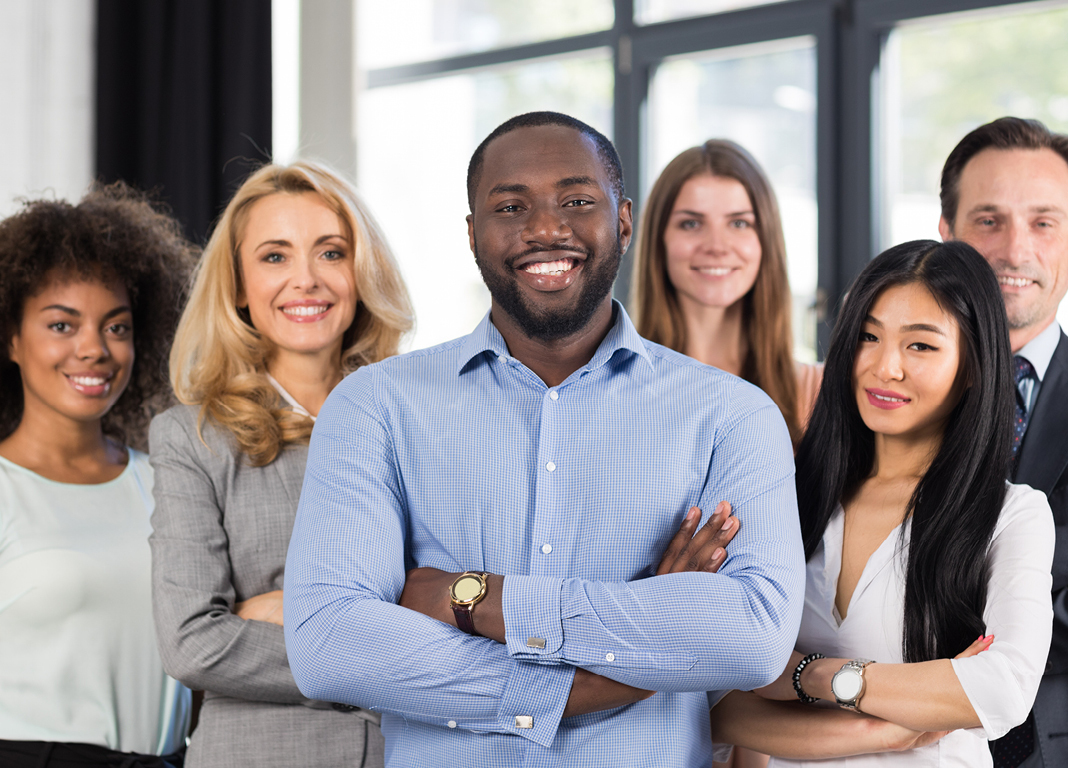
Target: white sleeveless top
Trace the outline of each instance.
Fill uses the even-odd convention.
[[[150,515],[153,509],[152,471],[146,454],[130,449],[128,465],[119,477],[105,483],[84,485],[55,482],[0,457],[0,739],[88,743],[126,752],[168,754],[184,744],[190,701],[190,692],[164,674],[156,645],[151,599]]]

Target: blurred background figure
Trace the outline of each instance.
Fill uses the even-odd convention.
[[[796,447],[802,435],[819,389],[821,366],[797,363],[792,355],[791,301],[782,228],[775,195],[763,171],[749,153],[730,140],[710,140],[698,147],[689,148],[671,161],[654,184],[645,205],[632,284],[638,332],[645,337],[741,377],[762,388],[781,409]]]
[[[179,233],[177,223],[123,185],[94,190],[75,206],[61,201],[35,201],[0,224],[0,452],[0,764],[11,766],[125,765],[152,768],[180,764],[189,716],[190,692],[165,675],[156,646],[151,610],[149,520],[153,507],[153,473],[144,450],[148,419],[171,401],[164,367],[195,253]]]

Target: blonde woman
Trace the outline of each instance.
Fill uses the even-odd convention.
[[[746,150],[729,140],[713,140],[686,150],[671,161],[654,184],[644,208],[633,282],[637,329],[644,337],[744,378],[764,390],[781,409],[795,446],[800,440],[818,392],[823,367],[797,363],[792,356],[791,307],[783,233],[776,197],[763,170]]]
[[[157,505],[152,521],[153,585],[157,631],[164,665],[171,675],[206,694],[187,757],[187,766],[381,766],[384,745],[375,714],[360,709],[303,698],[288,667],[282,629],[283,568],[304,474],[309,439],[315,417],[333,387],[350,371],[393,354],[413,320],[407,292],[381,231],[352,188],[326,168],[307,161],[287,166],[268,165],[252,175],[230,201],[206,248],[170,355],[171,379],[180,404],[153,420],[150,436]]]

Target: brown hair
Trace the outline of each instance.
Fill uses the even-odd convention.
[[[668,275],[664,234],[677,197],[683,185],[691,178],[704,174],[734,179],[745,187],[754,210],[761,251],[761,264],[754,286],[743,298],[743,325],[748,343],[747,357],[743,365],[742,376],[765,391],[781,410],[796,446],[803,432],[798,406],[798,384],[792,351],[791,298],[787,276],[784,240],[777,201],[769,181],[756,161],[745,149],[730,140],[714,139],[682,152],[668,164],[653,186],[644,208],[634,270],[632,305],[636,311],[638,332],[647,338],[678,351],[685,350],[687,332],[677,292]]]
[[[414,323],[408,294],[395,260],[378,225],[354,189],[326,166],[301,160],[288,166],[267,165],[254,172],[235,193],[215,228],[198,267],[188,306],[182,314],[170,359],[171,383],[180,402],[201,405],[201,422],[207,418],[231,432],[239,448],[255,467],[270,464],[288,443],[308,443],[313,425],[310,419],[280,405],[279,396],[266,376],[266,362],[271,346],[236,305],[240,287],[239,246],[252,204],[268,195],[314,193],[341,218],[352,247],[358,302],[354,320],[343,336],[340,366],[344,374],[397,353],[401,337]]]
[[[23,390],[19,367],[8,358],[8,345],[21,326],[25,302],[55,280],[97,280],[120,283],[126,289],[132,310],[135,363],[129,385],[101,421],[104,432],[133,447],[147,451],[147,426],[153,415],[173,403],[166,376],[166,361],[196,251],[182,236],[176,220],[152,206],[144,195],[120,182],[93,190],[74,206],[64,201],[40,200],[27,202],[19,212],[0,222],[0,340],[0,439],[6,438],[19,426],[23,413]]]
[[[1068,163],[1068,136],[1051,132],[1043,123],[1037,120],[1012,117],[1003,117],[975,129],[966,135],[953,149],[947,159],[942,171],[940,195],[942,216],[952,229],[958,212],[960,178],[967,163],[983,150],[990,148],[1005,150],[1018,149],[1033,150],[1050,149],[1056,152]]]

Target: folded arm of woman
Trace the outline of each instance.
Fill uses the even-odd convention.
[[[715,742],[746,747],[766,754],[795,759],[837,758],[870,753],[908,750],[938,741],[945,733],[915,731],[877,718],[841,710],[807,706],[797,701],[772,701],[748,692],[734,691],[726,696],[710,714],[712,737]]]

